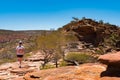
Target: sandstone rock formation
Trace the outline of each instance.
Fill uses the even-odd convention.
[[[97,59],[102,63],[110,66],[119,67],[120,67],[120,52],[116,52],[117,53],[106,54],[102,55]]]
[[[19,68],[19,66],[18,62],[8,63],[7,63],[0,65],[0,80],[26,80],[22,77],[27,73],[28,73],[40,70],[41,61],[35,61],[34,58],[36,56],[41,56],[40,53],[36,53],[38,54],[34,54],[32,58],[32,55],[30,58],[34,59],[32,60],[34,61],[29,60],[23,61],[22,64],[22,68]]]
[[[80,66],[72,66],[57,68],[55,69],[43,70],[31,73],[26,74],[24,78],[26,79],[24,80],[100,80],[100,76],[101,72],[105,71],[106,69],[107,68],[103,65],[97,64],[93,64],[89,63],[91,64],[84,64]]]
[[[118,53],[113,53],[102,55],[97,59],[102,63],[107,65],[106,71],[104,71],[101,73],[101,77],[108,76],[110,76],[104,79],[108,80],[120,80],[118,79],[113,79],[115,78],[111,79],[113,78],[110,79],[110,77],[115,77],[120,78],[120,52],[116,52]]]

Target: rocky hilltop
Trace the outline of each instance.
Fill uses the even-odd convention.
[[[67,24],[63,26],[64,27],[59,29],[66,33],[75,35],[79,40],[81,42],[83,42],[87,44],[88,48],[92,47],[91,46],[95,48],[98,47],[96,48],[100,48],[103,50],[101,51],[105,53],[107,52],[111,52],[113,50],[119,50],[120,46],[120,28],[118,26],[107,23],[104,23],[101,19],[100,21],[96,21],[91,19],[85,18],[84,18],[80,20],[78,19],[76,19]]]

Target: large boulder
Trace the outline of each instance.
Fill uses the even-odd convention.
[[[120,52],[115,52],[117,53],[111,53],[102,55],[97,59],[102,63],[110,66],[119,67],[120,67]]]
[[[101,75],[102,79],[100,80],[120,80],[120,52],[116,52],[116,53],[105,54],[100,56],[98,59],[101,63],[108,65],[107,66],[106,70],[101,73]],[[105,77],[108,76],[110,77]]]

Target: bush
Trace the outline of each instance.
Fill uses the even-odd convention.
[[[97,53],[95,54],[99,54],[102,55],[106,53],[101,49],[99,50],[94,51]]]
[[[65,66],[67,66],[67,62],[63,61],[61,61],[59,65],[60,67]]]
[[[41,70],[46,69],[56,68],[55,67],[55,66],[51,64],[46,64],[44,67],[44,69],[41,65],[40,68]]]
[[[74,52],[70,52],[72,53],[68,53],[65,57],[65,59],[69,61],[69,60],[72,61],[77,61],[78,63],[82,63],[95,62],[97,59],[90,55],[84,53]]]
[[[24,56],[26,58],[31,56],[31,54],[29,53],[25,53]]]

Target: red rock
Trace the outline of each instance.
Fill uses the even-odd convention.
[[[45,80],[56,80],[55,77],[51,76],[49,76],[44,79]]]
[[[108,54],[102,55],[97,59],[102,63],[108,65],[110,65],[120,67],[120,52],[116,52],[118,53],[114,53],[110,54],[112,53]]]
[[[118,77],[103,77],[99,80],[120,80],[120,78]]]
[[[100,80],[101,74],[102,72],[106,70],[106,67],[100,64],[84,64],[80,66],[70,66],[58,68],[53,69],[43,70],[27,74],[24,76],[25,80]]]
[[[35,70],[33,69],[27,69],[21,68],[19,69],[12,70],[9,72],[19,74],[25,74],[29,72],[33,72]]]
[[[0,76],[0,80],[6,80],[7,78],[7,76]]]
[[[24,80],[24,78],[22,77],[17,77],[19,78],[15,78],[12,80]]]

